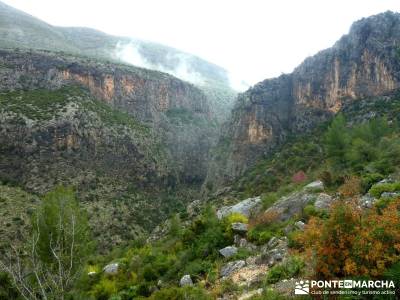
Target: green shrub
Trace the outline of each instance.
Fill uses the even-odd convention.
[[[12,282],[11,279],[7,274],[0,272],[0,300],[18,299],[19,294]]]
[[[384,179],[384,176],[382,174],[376,173],[366,173],[368,174],[364,174],[361,178],[361,186],[362,190],[364,193],[368,191],[372,186],[374,184],[378,182],[383,179]]]
[[[249,230],[247,236],[250,241],[253,242],[258,245],[262,245],[267,243],[271,238],[275,236],[274,232],[267,230],[262,230],[255,228],[253,228]]]
[[[107,300],[113,295],[117,293],[117,285],[116,281],[113,280],[108,278],[102,278],[100,282],[97,283],[94,287],[92,291],[92,294],[96,299],[101,300]]]
[[[307,220],[311,218],[311,217],[326,218],[328,217],[328,211],[326,210],[317,209],[313,204],[309,204],[305,206],[303,210],[303,217]]]
[[[262,200],[263,208],[265,210],[272,206],[278,199],[279,198],[277,194],[275,193],[269,193],[265,195],[264,195],[261,200]]]
[[[376,184],[371,187],[369,191],[370,194],[375,197],[379,198],[383,192],[393,192],[400,191],[400,182],[397,182],[393,183],[388,183]]]
[[[286,261],[271,268],[268,272],[266,278],[266,282],[270,284],[275,283],[279,281],[284,279],[288,279],[296,276],[300,274],[300,273],[304,267],[304,262],[301,258],[293,256],[294,257],[291,257]]]
[[[235,212],[225,217],[223,221],[227,238],[229,239],[233,238],[233,234],[232,227],[231,228],[232,223],[236,223],[236,222],[248,224],[248,218],[240,213]]]

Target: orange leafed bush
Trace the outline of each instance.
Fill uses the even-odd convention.
[[[338,190],[341,195],[345,197],[353,197],[359,194],[361,190],[361,181],[358,177],[354,176],[348,178],[346,178],[344,183]]]
[[[400,198],[391,203],[379,213],[375,209],[364,213],[358,209],[355,203],[339,203],[334,206],[328,219],[324,221],[317,218],[312,218],[309,223],[304,233],[298,238],[309,253],[313,253],[315,258],[315,269],[316,275],[320,278],[331,278],[349,276],[366,275],[374,277],[381,275],[385,270],[389,266],[400,259]]]
[[[255,218],[251,219],[249,222],[249,227],[252,228],[253,228],[258,225],[268,225],[278,221],[279,215],[279,213],[275,211],[267,211],[262,213]]]

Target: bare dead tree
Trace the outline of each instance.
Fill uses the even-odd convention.
[[[41,234],[38,221],[36,223],[36,230],[32,237],[30,244],[29,251],[25,248],[18,249],[11,245],[9,250],[4,257],[0,258],[0,270],[9,274],[16,288],[24,299],[41,299],[45,300],[50,299],[59,299],[63,300],[74,284],[82,269],[74,266],[81,264],[81,258],[76,255],[76,250],[75,243],[78,233],[76,227],[76,216],[72,213],[67,228],[61,210],[58,217],[58,233],[55,238],[50,232],[50,241],[48,246],[51,253],[51,262],[44,262],[38,253],[38,244]]]

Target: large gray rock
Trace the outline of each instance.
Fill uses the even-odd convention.
[[[239,260],[237,261],[229,262],[221,268],[220,275],[222,277],[226,277],[230,275],[236,271],[241,269],[241,268],[245,267],[246,263],[244,260]]]
[[[106,274],[110,275],[114,275],[118,273],[119,268],[119,264],[117,263],[112,263],[107,265],[103,268],[103,272]]]
[[[260,197],[255,197],[253,198],[249,198],[238,203],[232,206],[227,206],[220,208],[217,212],[217,216],[220,220],[221,219],[233,213],[239,213],[247,217],[251,217],[250,216],[259,212],[262,206],[262,202]]]
[[[236,254],[238,250],[237,247],[233,246],[228,246],[224,248],[219,250],[220,254],[226,258],[228,258]]]
[[[186,286],[192,286],[193,284],[193,282],[190,275],[187,274],[183,276],[180,280],[180,285],[181,287]]]
[[[297,221],[295,224],[296,228],[302,231],[304,231],[305,227],[305,223],[301,221]]]
[[[248,231],[248,225],[244,223],[236,222],[231,224],[231,229],[232,227],[233,232],[244,234]]]
[[[372,208],[374,204],[377,200],[376,198],[369,194],[364,194],[359,200],[359,205],[364,208]]]
[[[312,182],[305,186],[304,189],[304,190],[312,192],[323,191],[324,189],[324,185],[322,181],[318,180],[313,182]]]
[[[393,198],[400,197],[400,192],[384,192],[381,194],[381,198],[387,199],[389,198]]]
[[[189,218],[192,218],[200,214],[202,205],[202,201],[200,200],[195,200],[189,204],[186,209],[187,213]]]
[[[278,221],[286,221],[296,215],[300,215],[305,206],[315,201],[318,195],[304,191],[299,192],[295,192],[287,196],[281,198],[265,211],[266,214],[275,214]]]
[[[279,239],[277,238],[272,238],[268,244],[262,248],[261,253],[261,261],[266,264],[270,267],[283,260],[288,256],[288,249],[287,238],[284,237]]]
[[[323,210],[329,209],[334,200],[335,199],[331,196],[325,193],[320,193],[317,197],[317,198],[314,204],[315,208],[320,209],[325,209]]]

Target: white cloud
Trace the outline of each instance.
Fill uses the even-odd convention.
[[[114,55],[118,58],[123,61],[133,65],[145,68],[156,70],[174,75],[174,76],[192,83],[198,85],[203,85],[205,82],[204,78],[197,72],[191,69],[188,62],[188,58],[183,55],[174,55],[174,57],[167,57],[166,60],[173,60],[179,62],[172,68],[167,68],[159,64],[154,64],[150,62],[144,57],[140,54],[139,50],[139,46],[133,42],[129,43],[121,43],[121,42],[117,44]]]

